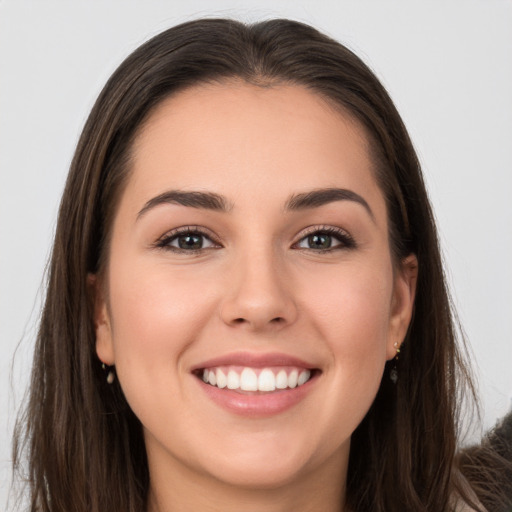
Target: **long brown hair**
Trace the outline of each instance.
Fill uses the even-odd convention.
[[[419,259],[419,275],[414,315],[400,356],[397,385],[391,383],[388,363],[376,400],[352,437],[347,492],[347,507],[355,511],[445,511],[458,486],[452,468],[457,442],[457,421],[462,390],[473,387],[458,347],[451,306],[445,283],[434,221],[416,154],[403,123],[388,94],[367,66],[345,47],[304,24],[286,20],[272,20],[250,25],[226,19],[200,19],[169,29],[142,45],[121,64],[103,89],[85,125],[74,156],[61,204],[48,278],[47,293],[36,345],[29,400],[15,440],[15,463],[20,468],[23,448],[27,450],[31,511],[136,512],[145,511],[149,476],[141,425],[128,406],[118,383],[108,386],[95,351],[95,335],[87,283],[88,274],[101,271],[108,256],[109,236],[116,207],[129,173],[131,144],[138,129],[159,102],[177,91],[201,83],[221,81],[234,78],[264,87],[280,83],[297,84],[323,96],[357,120],[366,130],[375,166],[375,175],[387,201],[391,248],[396,264],[413,252]]]
[[[510,512],[512,508],[512,411],[510,411],[497,425],[486,434],[481,443],[466,448],[457,455],[459,468],[472,486],[474,492],[482,504],[491,512]]]

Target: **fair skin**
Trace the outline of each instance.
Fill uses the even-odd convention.
[[[412,255],[396,269],[390,254],[385,200],[373,176],[365,135],[360,126],[309,91],[297,86],[258,87],[236,82],[192,87],[162,102],[140,130],[133,147],[133,167],[114,219],[108,264],[102,278],[90,277],[96,285],[97,352],[100,359],[114,368],[128,402],[143,426],[150,471],[149,512],[201,511],[339,511],[345,499],[345,486],[351,435],[366,413],[378,390],[385,362],[395,356],[395,342],[403,341],[413,308],[417,264]],[[221,380],[230,370],[239,376],[246,368],[258,377],[265,368],[276,378],[281,369],[290,380],[294,371],[307,382],[286,381],[286,388],[263,391],[235,388],[202,380],[205,369]]]

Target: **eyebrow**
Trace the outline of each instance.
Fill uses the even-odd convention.
[[[375,220],[374,215],[367,201],[360,195],[348,189],[336,188],[323,188],[304,193],[296,194],[290,197],[286,204],[285,209],[293,211],[319,207],[333,202],[346,200],[355,202],[363,206],[367,211],[374,222]]]
[[[149,200],[138,213],[137,220],[148,211],[162,204],[176,204],[192,208],[205,209],[222,212],[227,212],[232,209],[233,205],[227,201],[228,200],[221,195],[211,192],[169,190]],[[348,189],[336,188],[324,188],[292,195],[287,201],[285,205],[285,210],[290,211],[298,211],[322,206],[333,202],[346,200],[355,202],[363,206],[367,211],[374,222],[375,220],[374,215],[368,203],[362,196]]]
[[[149,200],[139,212],[136,219],[138,219],[148,211],[162,204],[176,204],[188,207],[225,212],[229,211],[232,207],[223,196],[210,192],[188,191],[171,190],[163,193]]]

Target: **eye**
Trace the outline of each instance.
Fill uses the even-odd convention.
[[[219,244],[212,240],[212,236],[205,233],[198,228],[184,227],[186,228],[178,228],[167,233],[155,243],[156,247],[162,248],[176,252],[197,252],[208,249],[219,248]]]
[[[320,252],[326,252],[331,250],[347,248],[348,249],[355,248],[356,244],[351,236],[343,230],[339,228],[329,227],[324,227],[320,228],[314,228],[305,236],[298,241],[295,245],[296,248],[310,250]]]

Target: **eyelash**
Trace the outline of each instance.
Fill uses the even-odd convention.
[[[158,239],[154,245],[158,248],[178,253],[198,254],[206,250],[216,249],[221,247],[220,243],[213,235],[210,231],[198,226],[184,226],[172,230],[163,235],[160,239]],[[201,237],[209,240],[217,247],[213,247],[194,249],[184,249],[170,245],[173,241],[178,239],[178,237],[183,235],[188,235]]]
[[[186,226],[174,229],[168,232],[155,242],[154,246],[157,248],[181,254],[199,254],[208,250],[217,249],[222,247],[219,241],[210,231],[198,226]],[[354,249],[358,246],[352,236],[342,229],[336,227],[322,225],[324,226],[312,226],[302,233],[300,239],[291,246],[297,250],[319,253],[329,253],[333,251],[345,249],[346,250]],[[171,243],[183,235],[190,235],[208,239],[215,246],[195,249],[185,249],[172,246]],[[317,249],[297,246],[302,242],[312,235],[325,235],[336,239],[340,245],[323,249]]]
[[[355,249],[357,246],[355,241],[351,235],[344,230],[336,227],[322,225],[324,226],[312,226],[302,233],[301,234],[301,238],[291,247],[295,247],[299,250],[317,253],[329,253],[333,251]],[[301,248],[297,245],[312,235],[326,235],[336,239],[340,244],[325,249]]]

